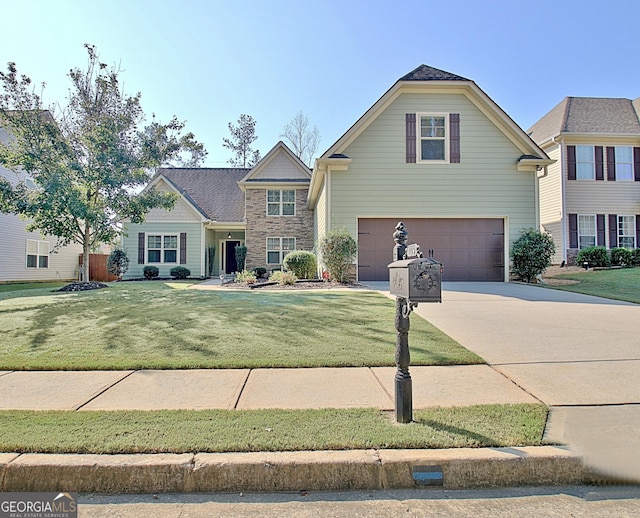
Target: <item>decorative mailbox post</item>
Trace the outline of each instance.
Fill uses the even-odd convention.
[[[388,265],[390,282],[390,294],[396,296],[396,304],[395,325],[397,332],[395,358],[397,369],[395,380],[395,409],[396,421],[400,423],[408,423],[412,421],[412,380],[409,372],[410,358],[408,335],[410,325],[409,316],[414,307],[423,302],[442,302],[441,293],[442,264],[430,258],[423,258],[419,245],[406,245],[407,239],[406,227],[403,222],[398,222],[393,235],[396,245],[393,250],[394,261]]]

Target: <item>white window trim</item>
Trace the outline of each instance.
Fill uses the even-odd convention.
[[[266,254],[265,261],[267,265],[281,265],[285,256],[289,253],[296,250],[297,245],[297,241],[295,237],[285,236],[270,236],[265,239],[266,249]],[[288,250],[284,253],[282,241],[285,239],[293,239],[293,248]],[[269,250],[269,239],[275,239],[279,240],[279,250]],[[269,252],[275,252],[279,252],[279,262],[275,263],[273,262],[269,262]]]
[[[170,233],[166,234],[152,233],[146,234],[145,245],[145,257],[146,261],[145,264],[153,265],[158,264],[179,264],[180,243],[179,234]],[[170,262],[164,262],[164,250],[176,250],[176,261]],[[161,248],[149,248],[149,238],[152,237],[161,236]],[[176,248],[165,248],[164,243],[164,237],[176,237]],[[160,261],[149,261],[149,250],[160,250]]]
[[[421,112],[416,114],[416,162],[424,164],[441,164],[450,163],[450,131],[449,113]],[[422,140],[439,140],[441,137],[421,137],[421,117],[444,117],[444,128],[445,134],[443,138],[444,142],[444,160],[436,160],[422,159]]]
[[[614,146],[614,157],[616,169],[615,170],[615,181],[635,181],[634,174],[634,161],[633,146]],[[626,148],[630,150],[631,154],[631,161],[630,163],[631,167],[630,176],[627,178],[620,178],[619,174],[619,170],[618,166],[620,162],[618,162],[618,149],[623,149],[621,148]],[[622,162],[627,164],[630,162]]]
[[[617,236],[618,246],[620,246],[620,242],[621,238],[626,237],[624,238],[629,238],[629,237],[633,239],[633,246],[631,249],[637,248],[638,244],[636,241],[636,220],[635,215],[627,214],[617,214]],[[620,223],[622,217],[631,218],[631,234],[621,235],[621,227]]]
[[[296,189],[267,189],[266,198],[266,213],[267,217],[289,217],[296,216],[297,208],[297,193]],[[278,203],[279,207],[279,214],[269,214],[269,204],[274,204],[277,202],[269,202],[269,191],[278,191],[280,194],[280,199]],[[283,192],[288,191],[292,191],[294,194],[294,198],[293,202],[284,202],[283,199]],[[283,207],[284,203],[288,204],[293,203],[293,214],[283,214]]]
[[[590,246],[597,246],[597,235],[598,231],[597,226],[597,218],[595,214],[577,214],[578,232],[578,249],[582,249],[581,244],[581,236],[588,237],[594,237],[594,244]],[[588,234],[581,232],[580,218],[588,217],[593,218],[593,224],[594,234]]]
[[[50,249],[50,244],[48,241],[40,240],[26,239],[25,262],[25,267],[29,269],[49,269]],[[35,255],[36,257],[36,266],[28,266],[28,256]],[[29,243],[35,243],[36,250],[36,254],[29,254]],[[40,258],[45,256],[47,257],[47,266],[40,266]]]

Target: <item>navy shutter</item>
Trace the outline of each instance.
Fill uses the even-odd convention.
[[[634,177],[635,181],[640,181],[640,147],[634,147],[633,149],[634,165]]]
[[[145,233],[143,232],[139,232],[138,235],[138,264],[144,264],[145,262]]]
[[[180,264],[186,264],[186,249],[187,235],[185,232],[181,232],[183,233],[180,233]]]
[[[450,114],[450,163],[460,163],[460,114]]]
[[[578,248],[578,225],[577,214],[569,214],[569,239],[570,243],[569,246],[573,249]]]
[[[605,214],[597,214],[596,217],[597,240],[596,242],[597,246],[605,246]]]
[[[416,163],[416,113],[408,113],[405,120],[406,124],[406,163]]]
[[[568,180],[576,180],[576,147],[571,145],[567,147],[567,168]]]
[[[604,169],[603,150],[603,146],[594,146],[595,166],[595,179],[600,181],[604,180]]]
[[[607,181],[615,181],[616,179],[615,154],[615,147],[607,147]]]
[[[617,215],[613,214],[609,214],[609,248],[612,249],[618,247],[618,232]]]

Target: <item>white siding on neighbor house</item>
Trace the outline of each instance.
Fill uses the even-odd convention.
[[[309,175],[300,170],[300,166],[296,163],[288,156],[283,152],[276,153],[269,163],[254,176],[252,176],[252,180],[269,179],[277,180],[292,179],[309,179]]]
[[[204,243],[202,243],[202,224],[186,222],[146,222],[140,225],[126,224],[125,233],[122,240],[122,245],[130,261],[129,268],[123,279],[142,278],[144,266],[151,265],[159,267],[159,277],[170,277],[170,269],[176,266],[183,266],[189,269],[192,277],[199,277],[205,275],[202,267],[204,254]],[[160,263],[147,263],[147,255],[146,251],[147,237],[149,235],[178,235],[178,247],[177,262],[164,264]],[[180,242],[179,235],[183,232],[187,232],[187,264],[180,264],[180,255],[179,250]],[[138,232],[145,232],[145,264],[138,264]]]
[[[30,221],[22,219],[15,214],[0,214],[0,230],[2,237],[2,245],[0,249],[0,281],[39,280],[71,280],[77,278],[78,272],[79,256],[82,252],[82,246],[74,244],[59,248],[56,252],[52,252],[58,242],[58,238],[50,236],[43,238],[39,232],[28,232],[26,228]],[[50,244],[49,264],[47,268],[26,268],[26,246],[27,240],[47,240]],[[8,169],[0,167],[0,176],[5,177],[13,186],[24,177]]]
[[[331,227],[344,226],[355,234],[358,217],[491,217],[506,218],[505,238],[512,242],[517,238],[523,228],[536,227],[535,174],[530,172],[518,172],[516,163],[522,153],[480,110],[463,95],[451,94],[423,94],[403,93],[381,114],[342,152],[353,160],[346,171],[336,171],[331,173]],[[406,163],[405,113],[460,113],[460,136],[461,164]]]
[[[545,150],[551,159],[557,161],[549,166],[547,176],[540,179],[540,218],[542,227],[546,232],[550,233],[553,238],[556,250],[552,260],[553,264],[558,264],[565,260],[563,248],[563,228],[562,183],[563,179],[562,172],[562,163],[560,154],[560,147],[557,146],[552,149]]]

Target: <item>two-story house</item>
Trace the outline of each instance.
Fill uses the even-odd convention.
[[[235,247],[242,245],[247,247],[246,268],[265,267],[269,270],[281,267],[284,256],[292,250],[311,250],[313,246],[313,214],[307,207],[308,188],[311,176],[309,169],[284,143],[280,142],[252,169],[232,168],[160,168],[147,188],[177,193],[178,198],[173,210],[151,209],[143,224],[126,224],[122,245],[127,252],[131,262],[125,278],[141,278],[146,265],[158,266],[160,277],[169,277],[171,268],[181,265],[187,267],[195,278],[208,275],[208,249],[215,246],[215,256],[211,275],[230,274],[240,269],[236,262]]]
[[[640,99],[573,97],[567,97],[537,122],[529,130],[530,135],[555,163],[548,168],[548,174],[540,180],[540,214],[542,227],[552,235],[556,246],[555,263],[573,264],[579,249],[598,245],[609,248],[622,247],[632,249],[640,246]]]

